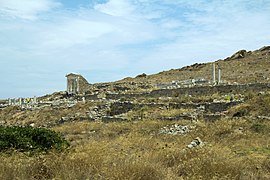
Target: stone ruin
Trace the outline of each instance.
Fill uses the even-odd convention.
[[[84,93],[90,88],[90,84],[87,81],[82,75],[74,73],[70,73],[66,75],[67,81],[67,93],[71,95],[83,94]]]
[[[8,104],[5,106],[18,106],[22,109],[31,109],[37,106],[38,103],[36,95],[35,97],[31,98],[22,98],[12,99],[8,99]]]
[[[166,84],[158,84],[157,83],[156,88],[161,89],[171,89],[184,88],[188,88],[196,86],[203,86],[216,85],[220,85],[225,83],[221,80],[221,68],[219,64],[218,63],[216,67],[216,63],[212,63],[212,81],[210,81],[206,79],[202,78],[193,79],[189,79],[178,81],[180,80],[175,80],[170,83]],[[217,70],[217,79],[216,76],[216,68]]]

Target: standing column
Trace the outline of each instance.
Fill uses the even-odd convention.
[[[19,98],[19,106],[22,107],[22,98]]]
[[[213,79],[213,84],[217,83],[216,82],[215,71],[215,63],[213,63],[212,66],[212,79],[213,77],[212,81]]]
[[[73,79],[73,93],[76,94],[76,90],[77,88],[76,83],[76,79],[77,78]]]
[[[73,93],[73,89],[72,91],[73,87],[73,82],[72,79],[70,82],[72,82],[72,83],[70,83],[70,85],[69,89],[70,87],[69,93]]]
[[[75,80],[77,80],[77,93],[79,93],[79,77]]]
[[[69,85],[69,80],[67,76],[67,92],[69,93],[70,88]]]
[[[221,70],[219,66],[218,67],[218,84],[222,83],[221,82]]]
[[[34,104],[37,104],[37,98],[38,97],[34,96]]]

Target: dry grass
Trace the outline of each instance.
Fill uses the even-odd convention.
[[[270,179],[270,148],[269,146],[270,122],[266,121],[255,122],[251,120],[243,119],[236,120],[223,120],[212,123],[200,122],[191,125],[197,126],[195,130],[184,136],[178,135],[174,136],[170,135],[159,134],[159,128],[176,123],[185,125],[192,124],[188,121],[175,122],[148,120],[133,122],[102,123],[94,122],[83,122],[66,124],[53,129],[55,130],[64,133],[67,138],[71,140],[73,145],[69,151],[59,154],[54,152],[32,156],[19,153],[13,153],[12,155],[2,154],[0,157],[1,162],[0,167],[0,174],[3,179],[148,179],[261,179]],[[186,149],[186,145],[190,143],[197,136],[207,143],[203,148]],[[264,129],[253,130],[253,126],[257,123],[261,124]]]
[[[270,76],[270,70],[269,72],[270,64],[269,62],[270,58],[269,54],[266,55],[265,52],[253,52],[252,54],[247,56],[243,58],[224,61],[224,60],[214,61],[219,64],[222,70],[222,77],[221,75],[223,81],[232,83],[236,82],[241,84],[244,83],[252,83],[261,82],[268,83],[269,81],[268,77]],[[120,82],[130,82],[128,81],[137,82],[146,82],[155,84],[158,83],[168,83],[174,80],[184,80],[196,78],[204,78],[210,80],[212,79],[212,63],[205,63],[203,64],[195,64],[181,68],[177,69],[173,69],[155,74],[149,75],[145,78],[134,78],[124,79]],[[213,61],[212,59],[208,61]]]
[[[174,117],[180,115],[184,113],[186,113],[194,111],[195,110],[189,109],[167,109],[169,110],[165,110],[159,111],[159,116],[162,117]]]

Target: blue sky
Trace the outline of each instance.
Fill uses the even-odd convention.
[[[225,58],[240,49],[254,50],[270,43],[270,0],[265,0],[0,0],[0,85],[0,99],[11,97],[27,97],[43,95],[57,91],[65,90],[66,85],[65,74],[72,72],[80,73],[87,78],[90,83],[114,81],[128,76],[132,77],[141,73],[151,74],[166,70],[178,68],[198,62],[207,62]]]

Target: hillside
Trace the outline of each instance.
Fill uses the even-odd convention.
[[[265,82],[269,82],[270,68],[270,46],[265,46],[258,50],[252,51],[241,50],[237,52],[231,56],[222,60],[215,61],[220,67],[222,71],[221,79],[227,82],[232,83],[236,82],[240,84],[246,83]],[[155,84],[158,83],[168,83],[175,80],[183,80],[201,78],[212,80],[212,63],[208,63],[198,64],[197,63],[190,66],[187,66],[180,69],[175,69],[158,73],[159,74],[149,75],[144,78],[130,78],[119,81],[122,82],[128,82],[132,81],[139,82],[146,82]]]

